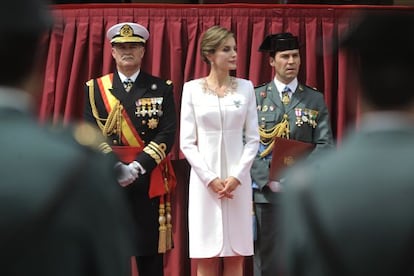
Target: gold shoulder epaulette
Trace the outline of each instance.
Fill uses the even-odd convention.
[[[173,84],[172,83],[172,81],[170,80],[166,80],[166,84],[169,85]]]
[[[91,86],[93,83],[93,79],[91,79],[87,81],[86,84],[87,86]]]

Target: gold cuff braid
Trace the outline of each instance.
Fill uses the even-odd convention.
[[[142,150],[146,153],[152,157],[158,165],[166,156],[166,146],[164,143],[158,144],[152,141]]]

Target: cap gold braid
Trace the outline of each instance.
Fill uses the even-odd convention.
[[[262,152],[260,153],[260,157],[262,158],[270,154],[273,148],[274,144],[274,138],[277,137],[283,137],[289,139],[289,125],[288,116],[289,115],[285,114],[283,116],[283,120],[279,123],[268,129],[263,128],[259,126],[260,141],[263,145],[267,145],[266,149]]]
[[[146,41],[145,39],[139,36],[135,35],[134,36],[134,32],[131,26],[127,24],[126,24],[121,27],[121,28],[118,36],[113,37],[110,42],[113,43],[119,43],[132,42],[145,43]]]

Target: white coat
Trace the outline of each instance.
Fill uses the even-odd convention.
[[[246,256],[253,255],[252,210],[252,193],[250,171],[251,166],[258,149],[259,141],[255,95],[251,81],[235,78],[237,85],[235,91],[221,98],[203,90],[204,79],[198,79],[190,81],[184,84],[182,96],[180,136],[180,148],[191,166],[189,190],[189,249],[191,258],[204,258],[218,256],[223,246],[223,238],[227,238],[233,251],[237,254]],[[233,193],[234,199],[219,199],[217,194],[208,188],[208,184],[217,177],[224,179],[230,176],[237,178],[241,184]],[[224,200],[228,201],[228,216],[227,225],[228,233],[223,233],[223,211],[222,204]]]

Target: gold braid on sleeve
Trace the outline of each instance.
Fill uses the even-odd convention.
[[[289,126],[288,115],[286,114],[285,113],[281,122],[268,129],[259,126],[260,142],[267,147],[265,149],[264,151],[260,153],[260,157],[262,158],[270,154],[271,153],[275,142],[274,139],[276,137],[281,137],[289,139]]]
[[[108,115],[107,119],[99,117],[99,114],[96,106],[94,93],[94,89],[93,80],[88,80],[87,84],[89,88],[89,100],[91,105],[92,113],[96,121],[99,128],[101,129],[104,136],[109,136],[113,134],[121,135],[121,129],[122,111],[123,108],[118,99],[112,109]]]

